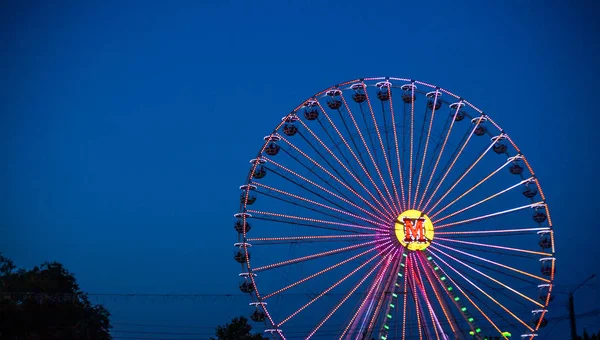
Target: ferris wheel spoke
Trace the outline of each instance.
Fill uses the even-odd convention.
[[[419,305],[419,303],[417,282],[414,269],[414,258],[410,255],[406,265],[409,267],[411,282],[410,280],[411,289],[413,293],[413,298],[415,305],[415,311],[417,318],[417,324],[419,335],[419,339],[422,339],[423,335],[422,334],[421,319],[421,315]]]
[[[507,161],[501,166],[492,172],[482,179],[477,183],[467,190],[462,194],[454,200],[430,216],[430,218],[434,218],[439,214],[444,211],[451,206],[474,190],[503,169],[509,164],[511,163],[511,161]],[[525,180],[520,183],[521,184],[532,180],[532,178]]]
[[[458,159],[468,144],[474,133],[478,125],[484,116],[480,116],[475,126],[470,132],[464,142],[455,156],[436,187],[433,192],[429,197],[424,206],[423,207],[423,211],[428,207],[432,200],[452,169]]]
[[[301,131],[296,132],[311,148],[328,166],[331,170],[335,172],[337,176],[341,179],[347,184],[350,185],[350,181],[347,180],[329,161],[319,150],[319,149],[312,144],[309,139],[304,136]],[[329,152],[329,153],[352,177],[355,172],[348,163],[347,167],[325,144],[321,142],[321,145],[325,147],[325,150]],[[305,125],[303,121],[299,120],[302,125],[306,128],[309,133],[312,133],[312,130],[309,129],[307,125]],[[314,134],[313,137],[320,141]]]
[[[323,183],[325,184],[338,194],[343,197],[349,200],[349,198],[343,190],[338,187],[334,185],[335,183],[324,178],[312,168],[303,162],[296,156],[291,152],[283,148],[279,149],[287,154],[291,158],[295,161],[305,169],[310,172],[311,175],[319,179]],[[282,166],[281,166],[279,167],[291,173],[294,173]],[[271,160],[268,160],[274,164],[278,164]]]
[[[441,201],[447,197],[452,191],[470,172],[492,148],[493,147],[495,142],[492,142],[485,150],[463,173],[446,192],[440,198],[430,209],[432,211],[439,205]]]
[[[432,306],[430,301],[424,284],[423,275],[417,261],[418,255],[412,254],[413,258],[413,262],[414,270],[418,279],[420,283],[419,287],[429,313],[431,321],[436,337],[436,339],[440,340],[438,329],[443,335],[443,330],[440,324],[436,314]],[[427,333],[427,338],[431,338],[430,337]]]
[[[500,307],[524,326],[530,331],[534,331],[532,327],[521,319],[514,313],[495,299],[489,294],[482,289],[449,264],[438,255],[434,252],[430,250],[430,254],[431,254],[453,271],[474,287],[484,295]],[[503,334],[498,327],[486,316],[486,319],[495,326],[499,333]],[[457,288],[466,296],[468,296],[461,290],[457,284]],[[472,300],[469,297],[468,299],[476,306]],[[453,279],[449,278],[451,281]],[[482,311],[477,307],[482,313]]]
[[[343,181],[329,171],[319,163],[312,158],[286,139],[279,135],[279,137],[291,147],[302,155],[337,182],[339,183],[349,191],[364,202],[370,205],[372,204],[360,194]],[[383,208],[386,213],[391,214],[391,212],[385,208],[377,198],[369,191],[367,189],[361,181],[352,174],[351,175],[355,180],[365,191],[372,199],[374,202],[378,203]]]
[[[319,209],[319,205],[313,205],[305,203],[302,201],[294,200],[278,196],[268,192],[260,190],[254,190],[254,192],[258,194],[263,196],[272,198],[279,201],[283,202],[317,213],[342,222],[351,223],[355,222],[345,217],[343,217],[322,209]],[[370,223],[368,219],[367,222],[375,227],[385,228],[386,224]]]
[[[439,91],[435,91],[435,96],[432,109],[431,116],[429,120],[429,126],[424,147],[423,154],[421,158],[421,164],[419,174],[415,191],[415,195],[413,199],[413,207],[417,207],[417,200],[419,192],[419,188],[421,183],[422,176],[426,158],[433,123],[435,116],[437,100],[440,93]],[[424,117],[427,118],[427,114],[425,114]],[[425,124],[423,124],[424,129]]]
[[[363,263],[332,285],[323,291],[321,293],[284,319],[276,326],[279,328],[284,324],[297,315],[309,306],[332,290],[340,284],[345,281],[352,276],[357,272],[366,266],[380,256],[379,254],[376,254]],[[386,257],[382,257],[371,270],[368,274],[369,275],[384,261]],[[389,245],[383,251],[387,251],[393,246]]]
[[[389,203],[379,188],[372,179],[368,172],[364,167],[360,161],[354,150],[353,150],[335,124],[327,114],[323,108],[320,103],[316,102],[324,113],[325,116],[338,135],[353,157],[361,167],[371,182],[378,193],[380,198],[390,211],[394,211],[393,210]],[[383,182],[381,174],[378,170],[378,168],[369,150],[367,150],[376,169],[378,174]],[[354,123],[355,121],[350,111],[346,104],[349,114]],[[389,213],[389,211],[381,206],[385,211]],[[378,199],[377,201],[380,205],[382,204]],[[342,95],[342,100],[345,101]],[[361,136],[360,130],[358,130]]]
[[[346,227],[366,230],[370,230],[382,233],[389,233],[389,229],[368,227],[360,225],[348,223],[343,223],[332,221],[316,219],[307,217],[291,215],[277,213],[271,212],[260,211],[251,209],[247,209],[247,213],[269,216],[293,220],[297,220],[315,223],[319,223],[329,225],[333,225]],[[252,218],[257,218],[253,216]]]
[[[418,210],[420,210],[429,188],[431,184],[432,180],[440,161],[448,141],[450,135],[456,121],[456,119],[461,107],[465,105],[461,101],[452,105],[456,105],[456,110],[454,114],[451,118],[451,122],[445,137],[441,148],[429,177],[428,181],[422,195],[418,205]]]
[[[270,159],[267,161],[286,171],[292,174],[310,184],[318,188],[343,201],[355,206],[350,200],[337,194],[336,194],[320,185],[301,175],[300,175],[284,166]],[[378,213],[380,217],[391,217],[387,215],[379,210],[369,202],[365,200],[365,203],[372,208],[374,212]]]
[[[430,275],[426,267],[422,258],[424,256],[422,252],[417,256],[418,260],[423,272],[425,275],[434,294],[453,333],[457,333],[457,327],[450,317],[448,313],[447,307],[440,296],[439,292],[436,288],[435,281],[432,280]],[[452,299],[450,292],[445,290],[442,283],[436,275],[432,275],[437,279],[439,284],[443,291],[446,291],[447,295]]]
[[[546,283],[551,282],[550,280],[544,278],[530,273],[525,271],[520,270],[510,266],[497,262],[475,255],[471,254],[449,246],[441,244],[438,244],[438,246],[479,260],[484,262],[489,263],[502,268],[507,269],[520,274],[527,276]],[[462,262],[461,263],[458,259],[454,259],[464,265],[483,276],[512,291],[520,295],[520,293],[518,293],[502,283],[473,268]],[[536,304],[540,307],[544,307],[534,300],[524,296],[521,296]],[[437,250],[441,253],[450,256],[434,246],[431,247]]]
[[[496,279],[490,276],[449,254],[435,247],[432,247],[433,249],[442,254],[466,267],[470,269],[481,276],[486,278],[504,288],[518,295],[528,301],[534,304],[538,307],[542,308],[545,306],[515,289]],[[450,248],[450,249],[471,257],[479,259],[479,260],[493,264],[503,268],[511,270],[519,273],[536,279],[546,283],[551,281],[531,274],[508,266],[500,265],[499,263],[491,261],[463,252],[454,249],[446,246],[445,248]],[[499,273],[503,272],[499,270],[495,271]]]
[[[372,234],[327,235],[294,236],[276,237],[265,237],[247,238],[246,241],[248,242],[252,242],[252,246],[269,245],[275,244],[290,243],[295,244],[302,243],[306,242],[307,243],[319,241],[325,242],[340,241],[354,241],[359,240],[365,238],[380,237],[380,235],[376,233],[370,233]]]
[[[326,273],[333,269],[352,261],[356,260],[356,259],[378,249],[374,247],[374,248],[369,249],[344,260],[318,272],[304,278],[286,286],[272,293],[263,296],[263,300],[267,299],[283,292],[289,289],[299,285],[308,281],[316,277]],[[388,242],[382,243],[381,246],[387,245],[391,242],[389,240]]]
[[[341,340],[343,339],[345,335],[349,332],[350,328],[353,327],[358,316],[363,310],[367,301],[373,300],[375,293],[374,293],[376,289],[383,279],[383,275],[381,275],[376,277],[366,295],[359,305],[354,314],[343,331],[339,338]],[[353,329],[356,333],[360,334],[360,330]]]
[[[398,250],[390,251],[385,255],[381,259],[361,280],[356,284],[354,286],[335,307],[327,315],[312,331],[306,338],[306,340],[310,339],[333,315],[354,293],[373,273],[384,261],[386,268],[390,265],[392,256],[393,254],[397,254]]]
[[[263,167],[271,173],[272,173],[291,183],[300,188],[304,191],[308,192],[341,209],[345,208],[337,202],[329,198],[324,197],[323,195],[292,179],[287,176],[283,173],[278,172],[273,168],[263,165]],[[331,193],[320,186],[316,185],[311,182],[306,182],[311,184],[325,192],[329,194]],[[342,201],[349,204],[355,207],[359,207],[351,204],[348,200]],[[342,200],[337,196],[330,194],[337,199]],[[257,182],[254,182],[251,184],[256,185]],[[304,180],[303,176],[299,178]]]
[[[405,199],[404,178],[403,180],[402,164],[400,156],[400,149],[397,134],[397,130],[393,105],[393,92],[391,87],[389,91],[390,113],[394,137],[397,164],[398,168],[399,179],[401,192],[401,199],[397,196],[400,207],[402,211],[406,210],[404,206]],[[397,192],[396,186],[394,186],[395,190],[396,190],[396,196]]]
[[[311,200],[301,196],[297,195],[275,188],[268,186],[258,182],[252,182],[253,185],[264,188],[295,199],[301,201],[323,208],[339,213],[364,221],[371,224],[375,226],[386,228],[387,226],[386,224],[369,219],[344,210],[329,206],[322,203]],[[337,218],[343,221],[350,222],[349,220],[343,219],[335,215],[322,212],[318,210],[306,207],[306,208],[320,213]]]
[[[376,120],[374,111],[372,107],[368,93],[365,90],[366,99],[376,132],[382,152],[383,158],[389,174],[392,186],[395,190],[396,186],[392,172],[388,155],[385,148],[379,128],[379,125]],[[382,176],[381,176],[384,187],[388,196],[393,203],[395,202],[391,194],[387,185]],[[400,214],[400,209],[395,203],[393,205],[395,209],[396,214]],[[378,167],[375,168],[379,173]],[[398,197],[397,192],[396,193],[396,197]]]
[[[354,171],[346,166],[331,150],[301,119],[300,122],[307,130],[319,143],[323,148],[329,152],[329,153],[363,189],[374,201],[378,202],[381,208],[385,210],[386,209],[374,196],[365,186],[361,180],[354,175]],[[359,159],[356,159],[357,162],[366,175],[369,179],[377,192],[379,190],[376,185],[374,181]],[[357,156],[352,152],[353,156]],[[330,167],[334,167],[328,163]]]
[[[409,289],[408,288],[408,257],[406,263],[404,267],[404,282],[403,287],[404,291],[403,298],[403,310],[402,331],[402,339],[404,340],[406,335],[407,317],[406,319],[407,313],[407,298]]]
[[[411,92],[412,98],[411,102],[410,125],[410,152],[409,167],[408,171],[409,173],[408,196],[407,207],[410,208],[411,197],[412,189],[413,165],[414,140],[414,117],[415,93],[415,86],[413,81],[411,84]],[[404,336],[404,328],[403,330],[403,338]]]
[[[350,165],[350,162],[344,153],[343,153],[338,144],[330,133],[325,126],[320,118],[317,118],[317,123],[318,121],[319,125],[331,142],[331,144],[335,147],[339,154],[345,162],[346,164]],[[359,165],[364,163],[360,154],[358,155],[360,159]],[[327,115],[325,111],[323,111],[324,115]],[[316,134],[311,134],[315,137],[316,137]],[[326,116],[328,119],[329,120],[329,116]],[[300,123],[303,123],[302,119]]]
[[[515,184],[488,197],[468,206],[455,212],[443,217],[436,220],[432,223],[438,223],[446,219],[450,218],[459,214],[472,208],[488,201],[513,189],[520,186],[525,183],[531,181],[532,177],[531,178],[520,181],[521,182]]]
[[[449,231],[451,232],[443,231],[436,231],[436,235],[473,235],[490,236],[501,235],[505,234],[510,235],[515,233],[528,232],[534,232],[550,230],[550,228],[546,227],[539,227],[535,228],[526,228],[514,229],[492,230],[485,230],[463,231]]]
[[[395,282],[395,275],[385,275],[390,269],[390,273],[396,268],[398,267],[402,257],[397,257],[389,260],[394,264],[388,266],[382,270],[382,275],[386,276],[381,285],[381,294],[379,294],[380,298],[377,300],[377,304],[371,315],[369,323],[366,329],[368,335],[372,334],[376,322],[380,317],[383,311],[382,306],[388,306],[392,298],[390,289]],[[397,252],[403,252],[403,250],[398,249]],[[364,327],[364,323],[361,327],[361,331]],[[365,324],[367,320],[365,317]],[[384,315],[388,314],[386,312]]]
[[[392,180],[392,190],[394,194],[395,200],[394,202],[396,202],[400,211],[404,211],[403,207],[403,203],[400,198],[399,191],[397,184],[399,183],[401,187],[403,186],[401,173],[397,182],[394,174],[393,157],[392,152],[398,149],[397,139],[392,141],[394,141],[394,145],[390,141],[389,130],[387,120],[387,116],[384,102],[381,102],[381,111],[383,119],[383,126],[385,133],[385,138],[387,157],[389,161],[390,172],[390,176]],[[392,103],[390,102],[390,116],[393,129],[395,132],[395,118],[393,115]],[[389,94],[389,98],[391,98],[392,89],[391,85],[388,90]],[[397,148],[392,150],[393,146]],[[396,157],[399,158],[399,153]],[[387,99],[389,101],[392,99]],[[400,167],[397,168],[400,170]]]
[[[436,226],[436,229],[440,229],[458,225],[472,222],[492,217],[500,215],[506,214],[524,209],[531,208],[542,205],[546,205],[542,202],[537,202],[531,204],[518,207],[498,212],[493,213],[472,218],[460,221],[450,223],[442,225]]]
[[[377,188],[381,198],[386,202],[388,197],[391,203],[391,207],[388,203],[389,208],[394,211],[395,214],[398,209],[394,202],[394,200],[391,196],[389,190],[385,181],[369,147],[368,147],[363,134],[344,96],[340,93],[340,98],[341,98],[348,112],[348,114],[353,124],[374,167],[381,181],[388,196],[384,197],[383,193],[379,189],[369,175],[363,160],[363,165],[361,165],[362,170],[368,175],[371,180],[374,186]],[[365,119],[365,127],[368,133],[368,127],[362,106],[361,105],[360,109],[364,119]],[[356,152],[360,155],[358,148],[355,143]],[[366,97],[368,101],[368,95],[366,91],[365,92]],[[377,124],[375,124],[375,128],[378,128]],[[370,138],[370,139],[372,143],[372,139]]]
[[[436,237],[436,241],[439,241],[457,243],[471,245],[486,248],[490,248],[502,250],[537,255],[549,257],[553,255],[550,253],[536,251],[524,249],[501,246],[475,242],[465,241],[455,239],[451,239],[440,237]]]
[[[322,194],[318,193],[286,176],[282,174],[275,170],[265,166],[267,170],[294,184],[303,190],[309,192],[314,195],[320,198],[341,210],[346,211],[344,207],[339,204],[339,200],[363,212],[371,217],[376,220],[382,223],[388,223],[383,218],[346,199],[329,191],[318,185],[312,182],[306,182],[313,185],[334,197],[337,200],[333,200],[330,198],[325,198]],[[306,180],[304,177],[298,177],[301,179]],[[254,185],[257,185],[257,182],[254,182]]]
[[[337,254],[350,251],[371,245],[374,245],[378,243],[384,243],[380,240],[376,240],[363,243],[335,249],[323,252],[305,256],[272,264],[254,268],[252,272],[258,272],[298,263],[316,259]]]
[[[448,279],[453,285],[482,315],[490,324],[505,340],[509,340],[503,333],[501,330],[492,320],[467,293],[445,270],[438,265],[441,271]],[[493,301],[500,306],[512,316],[529,328],[529,326],[517,317],[514,313],[510,312],[507,308],[503,306],[472,282],[466,278],[459,272],[449,265],[446,262],[431,251],[428,252],[437,258],[469,283]],[[428,264],[431,271],[434,271],[430,264]]]

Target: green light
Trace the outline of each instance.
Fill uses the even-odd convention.
[[[403,267],[405,266],[404,263],[399,264]]]
[[[392,318],[392,315],[390,314],[385,315],[390,319]]]
[[[481,330],[480,328],[476,328],[476,332],[478,333],[482,331]]]
[[[400,273],[398,273],[398,276],[400,277],[404,276]]]
[[[436,271],[440,268],[437,266],[435,266],[434,269]]]
[[[391,309],[392,308],[395,308],[395,305],[394,304],[390,304]]]
[[[449,286],[448,289],[448,291],[452,291],[453,289],[453,287]]]
[[[395,293],[394,293],[391,295],[395,298],[396,298],[399,296]]]
[[[382,335],[381,339],[384,340],[388,339],[387,338],[386,336]]]
[[[399,287],[399,284],[397,283],[396,282],[395,286]]]
[[[501,334],[506,337],[511,337],[511,333],[506,331]]]
[[[473,322],[474,320],[471,316],[468,320],[469,322]]]
[[[384,328],[387,330],[389,330],[389,326],[388,325],[384,325]]]
[[[460,309],[464,312],[467,310],[466,307],[463,307]]]
[[[446,279],[445,275],[444,277],[443,275],[441,278],[442,281],[445,281]]]
[[[428,255],[427,260],[432,260],[432,258],[433,257],[429,256]]]
[[[455,297],[454,299],[455,301],[459,301],[461,299],[459,297]]]
[[[402,254],[404,255],[402,256],[407,257],[407,254],[405,253]]]
[[[472,331],[470,331],[469,334],[473,336],[476,334]]]

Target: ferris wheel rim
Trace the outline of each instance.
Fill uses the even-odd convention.
[[[496,136],[492,136],[491,141],[496,142],[501,139],[509,142],[518,153],[514,156],[508,158],[507,162],[522,160],[532,176],[526,180],[530,183],[534,182],[542,200],[529,206],[533,209],[544,208],[548,222],[546,227],[537,233],[549,233],[553,238],[553,228],[548,206],[540,184],[536,177],[534,172],[528,161],[516,144],[495,121],[481,110],[466,100],[445,89],[420,81],[406,78],[384,77],[375,77],[373,78],[362,78],[350,80],[324,89],[305,100],[290,113],[283,118],[270,135],[265,136],[265,141],[258,155],[250,161],[252,165],[247,177],[246,183],[239,188],[244,188],[246,195],[246,201],[241,204],[240,213],[236,214],[246,223],[246,219],[252,217],[247,208],[247,199],[253,185],[252,180],[257,167],[269,162],[263,155],[270,142],[285,140],[278,132],[287,122],[300,120],[297,113],[299,110],[309,107],[313,107],[315,103],[319,105],[318,98],[324,96],[331,97],[343,92],[345,86],[352,84],[348,89],[366,89],[368,85],[364,82],[373,81],[379,81],[373,86],[380,88],[397,86],[393,82],[404,82],[398,87],[413,90],[413,97],[417,84],[434,90],[426,93],[427,97],[436,99],[446,94],[458,101],[448,105],[455,108],[457,113],[463,107],[469,107],[481,115],[472,119],[472,123],[477,124],[484,121],[489,123],[496,127],[501,133]],[[245,253],[246,277],[250,279],[255,288],[251,295],[257,300],[252,302],[256,307],[261,306],[273,328],[269,328],[267,332],[285,338],[282,331],[279,327],[280,323],[274,322],[266,307],[266,303],[258,291],[254,278],[257,275],[253,273],[254,269],[250,263],[246,231],[244,227],[242,235],[242,241],[238,243]],[[554,262],[554,242],[552,242],[552,262]],[[531,338],[538,335],[531,332]],[[553,278],[549,285],[552,286]],[[433,93],[432,97],[428,96]]]

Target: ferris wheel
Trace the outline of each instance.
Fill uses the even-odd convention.
[[[238,234],[233,257],[241,266],[239,289],[252,298],[247,311],[253,321],[264,324],[266,336],[280,339],[534,339],[547,323],[548,305],[551,301],[555,267],[554,241],[551,218],[541,186],[528,160],[508,134],[488,115],[468,101],[442,88],[412,79],[382,77],[357,79],[330,87],[310,97],[284,117],[264,139],[264,144],[250,160],[250,171],[240,190],[240,211],[234,215],[234,227]]]

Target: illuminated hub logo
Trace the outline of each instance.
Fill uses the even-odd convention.
[[[429,217],[417,210],[408,210],[400,214],[395,224],[395,233],[398,240],[404,247],[410,250],[425,250],[433,239],[434,233],[434,227]]]

